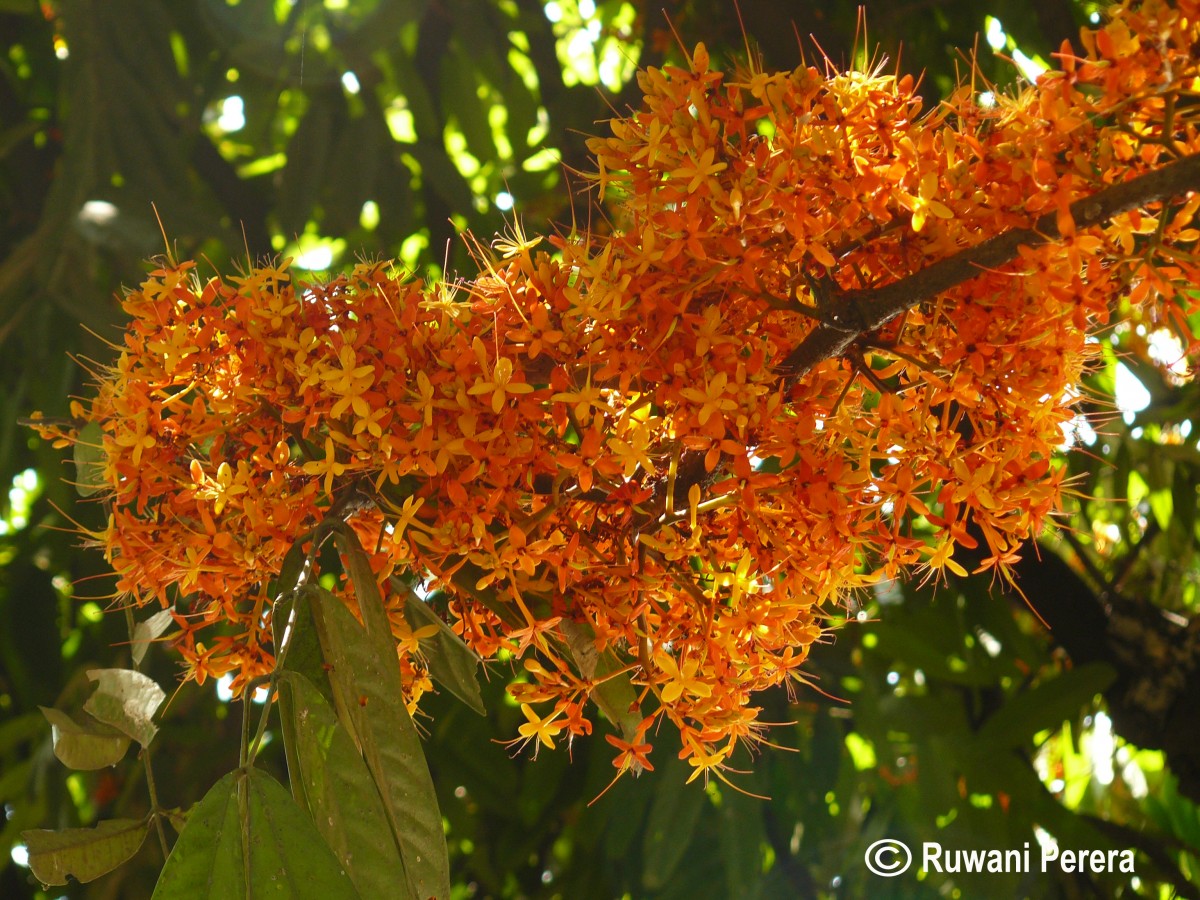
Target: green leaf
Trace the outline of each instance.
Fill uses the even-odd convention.
[[[363,897],[385,897],[393,895],[397,886],[405,883],[405,870],[379,793],[364,761],[347,731],[339,723],[334,709],[308,678],[296,672],[286,671],[280,675],[280,718],[289,723],[295,752],[289,755],[289,773],[294,786],[299,786],[303,799],[297,797]]]
[[[29,865],[35,876],[45,885],[62,885],[68,883],[68,875],[82,882],[89,882],[114,870],[137,853],[143,843],[149,828],[149,818],[141,820],[118,819],[103,821],[91,828],[75,828],[56,831],[39,829],[21,832],[27,848]]]
[[[268,891],[282,896],[319,898],[323,900],[356,900],[358,893],[311,820],[277,781],[259,770],[251,769],[246,774],[244,782],[247,795],[248,823],[243,822],[244,849],[248,857],[249,889],[256,896]]]
[[[406,618],[414,631],[429,625],[437,625],[438,631],[430,638],[421,639],[420,643],[427,662],[431,678],[480,715],[487,715],[476,676],[479,658],[447,624],[414,592],[409,590],[405,608]]]
[[[375,577],[354,532],[345,527],[338,532],[348,574],[353,581],[365,627],[360,625],[339,598],[322,589],[312,590],[314,615],[340,719],[351,727],[384,802],[389,821],[402,853],[410,894],[415,898],[446,898],[449,894],[449,869],[448,856],[437,799],[419,737],[404,702],[396,647]]]
[[[52,728],[54,755],[68,768],[83,770],[95,770],[114,765],[124,757],[130,743],[129,738],[109,727],[88,717],[82,721],[78,721],[63,711],[46,707],[39,707]]]
[[[446,154],[440,141],[435,143],[421,139],[411,147],[411,153],[418,161],[421,167],[423,179],[433,186],[437,193],[453,210],[473,210],[474,195],[466,180]]]
[[[279,783],[266,774],[252,768],[227,774],[209,791],[192,812],[160,875],[153,896],[154,900],[193,900],[272,896],[321,900],[357,900],[359,895],[309,818]]]
[[[990,758],[997,749],[1013,749],[1023,747],[1040,731],[1061,726],[1064,721],[1076,716],[1081,708],[1109,686],[1117,674],[1110,665],[1098,662],[1085,664],[1044,680],[1035,687],[1013,697],[983,724],[976,734],[976,745],[981,753]]]
[[[1173,518],[1173,492],[1169,489],[1159,489],[1151,492],[1148,498],[1149,505],[1154,516],[1160,527],[1165,530],[1170,528]]]
[[[0,132],[0,160],[2,160],[10,153],[12,149],[40,132],[46,126],[41,122],[32,120],[15,125]],[[30,0],[26,0],[22,5],[26,5],[31,9],[36,9],[36,4]],[[7,0],[0,0],[0,12],[6,11]]]
[[[441,68],[441,84],[446,110],[453,110],[453,117],[465,139],[467,150],[482,163],[496,160],[499,154],[495,145],[488,117],[488,104],[479,97],[480,86],[486,84],[486,79],[476,66],[476,59],[472,52],[456,46],[452,51],[443,56]]]
[[[76,471],[76,491],[82,497],[90,497],[104,490],[108,487],[104,477],[106,454],[103,447],[103,429],[97,422],[90,422],[80,430],[72,452]]]
[[[1172,485],[1173,503],[1175,515],[1170,527],[1180,530],[1185,545],[1190,545],[1195,531],[1198,510],[1197,495],[1197,470],[1190,466],[1179,465],[1175,469]]]
[[[226,775],[210,790],[192,810],[162,870],[153,895],[154,900],[190,900],[236,898],[247,897],[242,841],[238,810],[238,771]]]
[[[287,163],[281,175],[278,211],[280,230],[289,236],[304,231],[306,224],[313,216],[329,166],[334,135],[345,125],[345,104],[340,85],[311,92],[309,108],[297,127],[287,147]]]
[[[131,643],[131,656],[135,666],[140,666],[150,643],[162,635],[173,622],[172,611],[168,609],[163,609],[135,627]]]
[[[928,610],[917,612],[905,611],[901,614],[890,615],[880,621],[871,624],[870,629],[878,638],[876,652],[886,658],[901,659],[915,668],[919,668],[929,677],[965,685],[980,686],[993,684],[996,675],[986,667],[969,665],[965,660],[961,634],[956,624],[944,616],[939,616]]]
[[[353,531],[346,526],[337,531],[337,540],[344,557],[346,572],[354,587],[364,628],[370,640],[381,650],[386,644],[395,656],[395,643],[379,586],[366,554]]]
[[[625,741],[632,741],[642,720],[636,693],[627,674],[610,675],[624,667],[610,647],[602,653],[595,646],[594,633],[590,625],[563,619],[559,626],[567,640],[569,648],[582,677],[587,680],[596,682],[591,692],[591,697],[607,717],[621,732]]]
[[[98,720],[115,728],[137,741],[144,747],[149,745],[158,731],[152,720],[154,714],[165,698],[165,692],[150,678],[137,671],[124,669],[92,669],[87,672],[88,678],[98,684],[98,688],[84,704],[84,709]]]
[[[21,744],[36,737],[42,733],[45,727],[44,718],[36,712],[32,711],[15,717],[0,725],[0,751],[5,753],[16,748]]]
[[[274,607],[272,619],[274,645],[278,648],[286,647],[286,654],[279,658],[284,672],[294,672],[303,676],[320,691],[328,704],[332,705],[335,701],[323,668],[324,664],[312,611],[309,594],[287,588]],[[291,713],[290,694],[280,694],[281,727],[288,772],[299,772],[299,761],[296,755],[298,741],[294,717]],[[297,802],[307,807],[303,784],[294,776],[291,780],[292,793]],[[294,585],[298,579],[300,568],[296,567],[296,577],[290,583]],[[289,566],[285,558],[284,569]]]
[[[329,704],[335,703],[326,673],[326,669],[313,612],[313,594],[302,589],[294,593],[292,597],[277,604],[273,618],[274,642],[276,647],[283,647],[286,635],[287,651],[283,661],[283,670],[304,675],[319,691]]]
[[[724,870],[726,878],[726,896],[732,898],[746,896],[761,879],[763,874],[764,849],[770,845],[762,813],[764,804],[760,801],[733,790],[722,790],[722,803],[719,812],[721,853],[724,859]]]
[[[383,117],[368,113],[349,117],[339,131],[330,156],[339,163],[331,167],[324,182],[320,202],[324,214],[321,224],[323,234],[346,234],[357,227],[364,201],[374,199],[382,157],[394,144]]]
[[[16,763],[8,766],[0,776],[0,804],[3,804],[23,794],[32,794],[36,788],[31,783],[33,771],[33,759],[26,758]]]
[[[689,845],[703,806],[706,801],[706,795],[701,785],[684,785],[688,767],[682,761],[673,760],[664,766],[649,814],[643,840],[643,885],[652,890],[668,886]]]
[[[282,562],[279,574],[275,581],[273,594],[277,599],[298,589],[309,575],[309,554],[306,546],[311,542],[319,547],[329,536],[328,527],[323,524],[299,537],[289,549]]]

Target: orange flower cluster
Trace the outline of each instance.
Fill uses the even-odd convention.
[[[548,253],[518,231],[479,256],[484,273],[470,283],[426,285],[370,263],[326,284],[293,284],[285,263],[230,280],[199,278],[192,263],[163,265],[124,301],[131,319],[120,358],[75,415],[102,427],[109,524],[99,535],[127,593],[175,607],[180,649],[194,678],[236,671],[238,685],[271,668],[270,603],[284,553],[329,515],[352,522],[389,597],[410,703],[429,685],[393,572],[445,588],[455,629],[485,658],[506,650],[523,658],[527,678],[511,688],[529,719],[520,734],[541,744],[591,731],[586,705],[607,679],[628,678],[641,692],[633,726],[614,738],[619,772],[648,766],[649,734],[665,719],[678,729],[695,775],[719,770],[739,743],[759,736],[752,693],[796,676],[832,602],[911,567],[966,574],[952,550],[986,542],[985,568],[1001,570],[1056,509],[1063,472],[1055,463],[1095,329],[1123,291],[1147,307],[1164,308],[1200,276],[1195,259],[1197,192],[1076,229],[1077,201],[1200,150],[1200,138],[1180,99],[1197,95],[1198,2],[1122,6],[1103,29],[1083,35],[1088,52],[1023,92],[982,107],[970,86],[924,117],[911,80],[874,73],[754,72],[733,79],[711,69],[702,45],[689,66],[642,72],[645,106],[593,142],[600,190],[620,205],[619,230],[611,236],[551,240]],[[1061,239],[1022,247],[1018,257],[933,293],[881,327],[855,327],[875,290],[907,279],[918,292],[928,266],[1052,213]],[[796,349],[830,328],[850,335],[835,354],[809,359]],[[70,442],[77,433],[46,427],[44,433]],[[620,664],[597,668],[598,653]]]

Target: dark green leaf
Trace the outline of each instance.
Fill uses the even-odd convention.
[[[758,883],[763,873],[764,848],[769,844],[762,813],[763,801],[741,794],[736,791],[722,789],[722,802],[719,812],[722,855],[724,859],[724,871],[726,879],[726,897],[733,898],[746,896],[750,887]]]
[[[319,690],[328,703],[334,704],[334,697],[330,688],[313,613],[313,593],[301,590],[277,604],[273,619],[274,641],[277,647],[284,646],[285,633],[288,646],[283,662],[284,670],[303,675]]]
[[[45,719],[36,712],[29,712],[11,719],[0,725],[0,752],[6,753],[15,748],[20,744],[39,735],[45,730]]]
[[[914,668],[919,668],[929,677],[965,685],[984,685],[993,683],[994,674],[981,667],[968,665],[964,657],[965,651],[959,622],[929,610],[924,610],[918,613],[907,613],[902,616],[889,616],[869,627],[878,638],[877,652],[886,658],[901,659]]]
[[[292,672],[304,676],[322,695],[331,706],[335,702],[324,668],[324,664],[313,615],[310,594],[302,590],[294,591],[290,588],[285,588],[274,607],[272,621],[274,645],[278,648],[286,647],[286,653],[279,658],[284,672]],[[285,692],[280,695],[280,714],[284,748],[294,799],[303,806],[309,808],[301,779],[295,775],[300,771],[300,762],[297,754],[298,738],[291,695]],[[300,577],[304,557],[297,542],[284,560],[284,571],[280,578],[280,585],[295,585]]]
[[[4,159],[12,149],[41,131],[45,127],[38,121],[28,121],[0,131],[0,160]],[[0,11],[4,10],[6,0],[0,0]],[[31,8],[37,6],[32,1],[28,4]]]
[[[152,900],[222,900],[247,896],[243,848],[238,809],[238,784],[240,772],[232,772],[223,777],[188,814],[186,823],[166,862],[155,888]]]
[[[602,653],[596,648],[593,629],[586,623],[578,623],[563,619],[560,626],[582,678],[596,682],[590,695],[612,724],[619,729],[625,741],[632,741],[642,720],[636,693],[626,673],[611,675],[624,668],[611,649],[607,648]]]
[[[35,876],[45,885],[67,885],[69,875],[81,882],[89,882],[114,870],[130,858],[140,849],[149,828],[149,820],[114,819],[101,822],[93,827],[58,830],[34,830],[22,832],[22,838],[27,846],[29,864]]]
[[[246,851],[248,858],[249,887],[253,895],[271,894],[317,900],[351,900],[359,896],[351,881],[309,818],[277,781],[259,770],[251,769],[246,774],[245,782],[249,822],[243,833],[249,836]]]
[[[358,224],[364,202],[374,199],[382,157],[391,150],[392,138],[382,117],[365,114],[347,119],[337,136],[331,155],[336,162],[330,169],[320,198],[324,215],[321,224],[323,233],[344,234],[353,230]]]
[[[337,532],[337,541],[344,558],[346,572],[353,586],[358,602],[360,615],[369,640],[379,648],[389,647],[392,652],[389,656],[395,656],[394,638],[384,605],[378,582],[366,554],[352,529],[345,527]],[[390,672],[392,667],[385,667]]]
[[[353,582],[365,626],[365,630],[338,598],[321,588],[310,593],[324,657],[331,667],[329,674],[338,713],[344,722],[351,723],[364,757],[381,793],[389,821],[401,849],[411,895],[416,898],[449,897],[449,864],[439,807],[418,734],[405,705],[395,643],[374,574],[354,532],[346,527],[338,532],[348,574]]]
[[[405,882],[405,870],[377,788],[364,761],[346,730],[339,724],[335,711],[311,680],[296,672],[286,671],[281,675],[280,713],[293,734],[295,769],[288,768],[294,786],[299,785],[305,806],[321,834],[348,873],[361,897],[387,897]]]
[[[279,577],[275,580],[274,596],[278,597],[295,590],[307,575],[308,554],[305,549],[306,540],[317,538],[310,532],[299,539],[290,547],[281,564]],[[276,639],[278,642],[280,635],[276,634]]]
[[[983,724],[976,736],[977,745],[981,753],[990,754],[1000,748],[1018,748],[1024,746],[1039,731],[1060,726],[1064,721],[1078,715],[1082,707],[1112,683],[1116,673],[1109,665],[1102,663],[1089,663],[1044,680],[1035,687],[1013,697]]]
[[[498,155],[488,118],[488,104],[480,99],[478,91],[484,79],[476,67],[474,58],[468,52],[456,49],[443,58],[441,70],[442,91],[447,103],[447,108],[454,110],[454,117],[466,141],[467,149],[475,158],[483,163],[496,159]]]
[[[469,185],[460,172],[450,160],[441,147],[421,139],[412,148],[412,153],[421,166],[423,179],[433,186],[436,192],[453,210],[472,210],[474,203],[474,195]]]
[[[26,759],[8,768],[0,775],[0,804],[10,801],[31,788],[30,781],[33,769],[33,759]]]
[[[220,780],[192,811],[155,887],[154,900],[190,900],[272,896],[318,900],[355,900],[359,895],[314,825],[281,785],[265,773],[253,769],[230,773]]]
[[[334,135],[345,118],[344,100],[339,86],[313,92],[310,99],[310,107],[293,134],[287,149],[287,163],[282,174],[278,212],[280,228],[288,237],[303,232],[308,221],[312,218],[317,199],[321,193],[328,168]]]
[[[677,759],[663,766],[650,810],[643,842],[643,885],[653,891],[669,884],[690,842],[702,808],[708,799],[700,784],[685,785],[688,767]]]
[[[1189,543],[1194,533],[1197,517],[1198,500],[1197,495],[1197,471],[1189,466],[1179,465],[1175,467],[1172,486],[1174,517],[1170,527],[1179,529],[1184,537]]]

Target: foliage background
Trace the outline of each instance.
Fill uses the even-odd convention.
[[[16,424],[33,409],[61,415],[86,378],[74,357],[108,360],[121,323],[114,293],[138,281],[166,233],[180,256],[202,256],[223,272],[270,254],[296,255],[298,267],[326,271],[365,255],[397,256],[415,270],[471,274],[461,230],[489,239],[515,207],[529,233],[605,218],[586,190],[584,139],[638,100],[634,67],[660,64],[699,39],[728,68],[744,61],[743,24],[768,66],[789,67],[806,58],[865,63],[856,2],[740,2],[688,0],[653,3],[577,0],[83,0],[0,0],[0,498],[0,896],[44,896],[21,862],[21,829],[70,826],[143,811],[146,790],[132,756],[112,771],[70,774],[56,761],[39,707],[79,696],[87,667],[126,664],[123,617],[101,615],[112,585],[99,554],[81,547],[69,521],[95,523],[102,510],[73,496],[71,466]],[[715,784],[689,787],[665,746],[655,753],[656,772],[621,782],[589,807],[612,775],[606,745],[511,759],[495,741],[515,735],[519,712],[502,695],[509,670],[494,668],[484,689],[493,713],[486,721],[445,695],[428,704],[425,726],[460,896],[531,897],[1200,896],[1200,646],[1196,514],[1200,461],[1191,421],[1198,391],[1152,322],[1103,335],[1107,363],[1092,375],[1084,405],[1099,418],[1081,429],[1070,465],[1080,478],[1060,535],[1024,552],[1019,584],[1049,632],[1019,597],[991,590],[986,578],[890,585],[835,615],[833,632],[808,669],[815,688],[763,697],[780,749],[743,761],[739,785],[768,803]],[[987,34],[1005,54],[1042,62],[1098,10],[1075,0],[867,2],[868,42],[905,71],[923,72],[922,93],[935,104],[978,45],[981,72],[1001,91],[1020,73],[976,34]],[[1051,834],[1065,847],[1138,849],[1137,878],[1082,875],[874,877],[862,866],[862,851],[880,836],[966,849],[1032,848]],[[186,809],[236,762],[237,716],[210,685],[181,687],[165,714],[155,762],[163,802]],[[148,897],[161,859],[150,841],[133,863],[95,883],[65,890],[68,897]],[[149,653],[150,674],[169,687],[179,674],[168,652]]]

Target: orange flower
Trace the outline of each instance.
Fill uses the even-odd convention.
[[[925,117],[912,78],[808,68],[728,80],[698,47],[689,68],[641,72],[645,103],[592,142],[600,187],[621,198],[612,234],[541,240],[515,226],[473,284],[421,284],[371,262],[325,284],[293,284],[284,263],[201,283],[192,263],[165,262],[122,301],[130,319],[119,360],[99,373],[95,396],[72,407],[83,428],[41,421],[38,431],[60,444],[79,443],[80,482],[110,507],[107,527],[94,534],[131,597],[174,607],[185,673],[198,681],[233,672],[237,689],[273,666],[270,612],[285,554],[330,515],[349,522],[363,542],[378,580],[401,573],[446,593],[451,625],[481,656],[520,655],[528,678],[510,686],[525,716],[517,743],[588,734],[588,700],[607,703],[607,681],[628,678],[645,690],[640,724],[613,737],[618,774],[649,768],[646,733],[665,722],[679,731],[695,778],[721,772],[739,742],[760,740],[753,693],[795,677],[822,629],[821,606],[905,569],[965,574],[954,549],[986,543],[984,566],[1004,575],[1020,542],[1042,530],[1057,507],[1065,473],[1054,463],[1092,354],[1088,331],[1107,322],[1116,296],[1140,319],[1186,328],[1195,283],[1200,194],[1124,213],[1101,225],[1076,221],[1071,204],[1200,150],[1200,135],[1186,117],[1165,115],[1170,96],[1190,96],[1199,75],[1200,4],[1147,0],[1083,37],[1089,55],[984,109],[966,87]],[[978,273],[804,367],[802,377],[781,368],[815,330],[846,328],[850,303],[1047,214],[1065,239],[1021,248],[1017,258]],[[399,596],[386,598],[410,709],[431,685]]]

